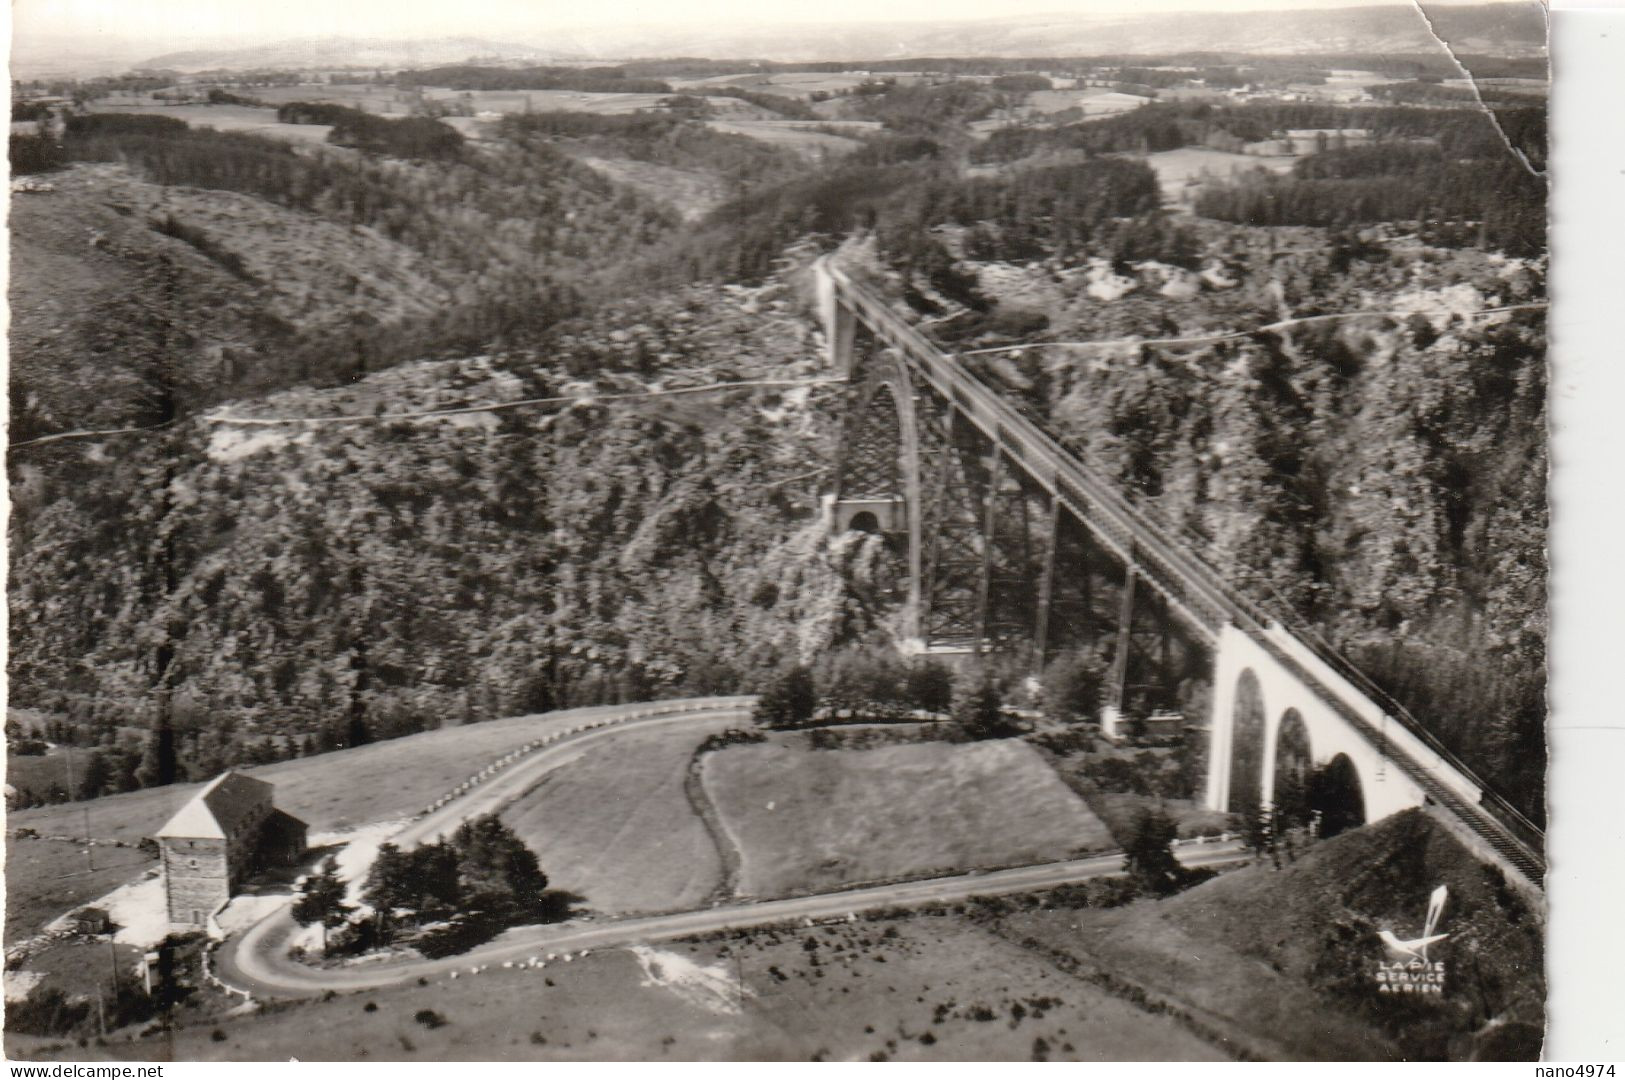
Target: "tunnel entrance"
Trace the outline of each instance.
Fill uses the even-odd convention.
[[[875,514],[869,511],[860,511],[851,517],[847,526],[849,530],[872,534],[878,534],[881,530],[880,522]]]

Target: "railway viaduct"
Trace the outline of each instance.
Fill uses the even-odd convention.
[[[833,494],[826,500],[831,529],[883,533],[906,561],[904,618],[918,649],[937,652],[998,650],[1028,656],[1036,669],[1062,648],[1102,648],[1111,654],[1110,707],[1137,711],[1190,707],[1183,694],[1196,682],[1209,680],[1206,805],[1218,811],[1273,804],[1277,784],[1292,771],[1302,780],[1314,765],[1327,765],[1369,822],[1410,807],[1430,805],[1496,859],[1539,887],[1544,874],[1543,833],[1458,761],[1420,722],[1284,613],[1268,610],[1225,581],[1197,550],[1129,501],[1049,432],[921,335],[886,302],[824,257],[814,267],[831,366],[848,388]]]

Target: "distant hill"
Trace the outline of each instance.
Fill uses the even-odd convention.
[[[1544,10],[1537,2],[1459,6],[1425,5],[1426,19],[1417,6],[1400,4],[1325,10],[1086,15],[1072,13],[991,18],[979,20],[820,24],[780,27],[639,28],[572,35],[572,44],[598,57],[677,55],[778,60],[856,59],[919,56],[1081,56],[1119,54],[1165,54],[1192,51],[1278,54],[1360,52],[1413,53],[1439,51],[1442,38],[1455,53],[1532,56],[1545,52],[1547,32]]]
[[[580,54],[542,47],[470,37],[419,39],[379,39],[344,37],[327,37],[287,40],[248,48],[180,51],[153,56],[134,66],[142,68],[188,72],[215,70],[295,69],[356,66],[394,70],[402,68],[433,66],[470,61],[544,63],[582,59]]]
[[[563,31],[546,42],[523,44],[470,37],[398,40],[336,37],[290,40],[242,49],[193,50],[155,55],[133,66],[177,71],[277,69],[359,66],[393,70],[465,62],[573,62],[677,55],[782,61],[855,60],[926,56],[1066,56],[1171,54],[1195,51],[1267,54],[1434,53],[1445,43],[1454,53],[1519,57],[1543,56],[1548,35],[1544,8],[1531,2],[1420,7],[1397,4],[1325,10],[1086,15],[1070,13],[956,20],[779,25],[641,26]]]

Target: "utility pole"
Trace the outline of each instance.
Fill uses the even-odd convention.
[[[90,829],[90,819],[88,802],[82,802],[83,823],[88,872],[92,872],[96,869],[94,865],[92,837]],[[66,758],[68,795],[71,800],[76,797],[75,782],[73,766],[73,746],[70,741],[66,747],[67,751]]]

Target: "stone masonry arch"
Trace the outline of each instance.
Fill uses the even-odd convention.
[[[1370,739],[1341,715],[1322,688],[1319,693],[1282,659],[1288,648],[1278,643],[1275,629],[1253,635],[1229,625],[1221,632],[1216,652],[1206,805],[1213,810],[1235,810],[1237,797],[1257,788],[1261,803],[1274,803],[1283,722],[1290,720],[1294,732],[1300,723],[1314,765],[1323,765],[1342,754],[1362,794],[1365,821],[1375,821],[1403,809],[1424,805],[1426,794],[1418,783],[1388,759],[1391,746],[1398,746],[1426,765],[1438,760],[1437,756],[1397,724],[1376,712],[1364,719],[1377,734]],[[1252,758],[1247,725],[1237,705],[1244,705],[1243,683],[1255,679],[1265,722],[1262,754]],[[1458,780],[1451,784],[1466,800],[1476,803],[1482,792]],[[1251,779],[1238,783],[1236,764],[1256,770]],[[1307,666],[1312,660],[1288,654],[1287,659]],[[1332,674],[1311,670],[1331,682]],[[1436,776],[1448,783],[1448,774],[1442,770]],[[1292,734],[1287,745],[1295,745],[1297,735]]]

